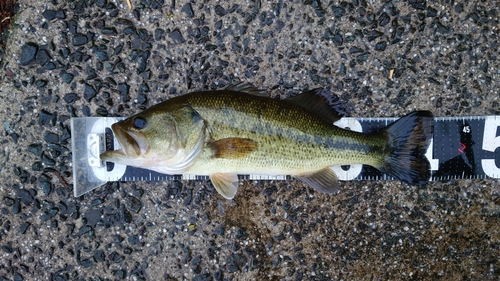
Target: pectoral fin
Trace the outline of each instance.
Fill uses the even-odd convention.
[[[317,172],[310,174],[298,176],[294,176],[319,192],[330,194],[339,192],[339,186],[338,179],[335,173],[328,167]]]
[[[245,156],[251,152],[257,149],[257,142],[251,139],[245,138],[226,138],[207,143],[207,146],[211,148],[213,152],[212,157],[217,158],[241,158]]]
[[[228,174],[218,173],[210,176],[211,181],[215,188],[218,192],[220,194],[225,198],[228,199],[233,199],[236,193],[238,185],[238,178],[236,174]]]

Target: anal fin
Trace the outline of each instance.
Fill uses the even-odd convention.
[[[338,179],[335,173],[328,167],[321,170],[311,174],[296,176],[295,177],[300,180],[307,184],[311,187],[320,192],[330,194],[339,192],[339,184]]]
[[[217,173],[210,176],[211,181],[213,185],[220,195],[221,194],[224,198],[229,199],[233,199],[237,191],[238,183],[239,182],[238,177],[236,174],[231,174]]]

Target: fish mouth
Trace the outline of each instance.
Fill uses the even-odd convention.
[[[110,161],[117,160],[121,158],[135,158],[145,154],[148,150],[148,146],[146,138],[142,134],[138,133],[132,132],[122,129],[119,122],[112,125],[111,127],[119,144],[121,148],[118,150],[111,151],[107,151],[101,154],[101,159],[105,161]]]

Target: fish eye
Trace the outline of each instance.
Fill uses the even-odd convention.
[[[138,116],[133,120],[133,124],[134,128],[139,129],[139,130],[145,128],[147,126],[147,122],[146,118],[139,116]]]

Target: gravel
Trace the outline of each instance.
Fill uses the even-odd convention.
[[[127,116],[166,99],[195,90],[221,89],[237,81],[249,81],[279,99],[320,86],[338,94],[352,117],[399,116],[417,109],[429,109],[437,116],[500,115],[498,90],[500,86],[499,47],[499,9],[492,2],[372,1],[231,1],[227,2],[142,0],[133,2],[131,11],[125,1],[104,0],[46,1],[22,0],[0,63],[0,90],[3,133],[0,137],[1,200],[0,205],[0,280],[231,280],[454,279],[497,280],[500,275],[500,183],[499,179],[453,180],[431,183],[420,188],[395,181],[342,182],[340,195],[332,196],[318,193],[296,181],[243,181],[234,200],[228,201],[219,196],[208,181],[180,181],[128,183],[111,182],[79,198],[73,197],[70,118],[76,116]]]

